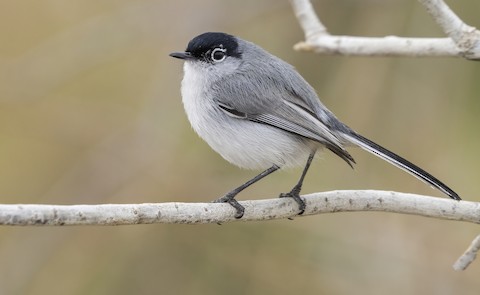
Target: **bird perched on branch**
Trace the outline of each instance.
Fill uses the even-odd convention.
[[[355,161],[345,148],[349,146],[357,146],[377,156],[438,189],[453,199],[460,200],[458,194],[429,173],[403,158],[357,133],[337,119],[335,115],[322,104],[315,91],[292,66],[252,43],[226,33],[211,32],[200,35],[192,39],[184,52],[172,52],[170,56],[184,60],[184,76],[181,88],[184,107],[193,129],[217,152],[228,161],[240,167],[250,169],[263,169],[263,172],[215,201],[228,203],[236,209],[235,217],[242,218],[245,209],[235,200],[235,196],[247,187],[282,167],[305,165],[299,181],[290,192],[281,194],[280,197],[291,197],[299,204],[299,215],[305,211],[305,202],[300,196],[303,180],[317,151],[324,148],[328,149],[353,167]]]

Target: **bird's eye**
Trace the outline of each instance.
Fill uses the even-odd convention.
[[[220,62],[224,60],[226,57],[226,49],[220,48],[215,48],[211,53],[211,57],[212,61],[216,62]]]

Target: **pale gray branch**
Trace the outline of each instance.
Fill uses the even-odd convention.
[[[0,205],[0,225],[48,225],[52,226],[67,225],[119,225],[165,223],[199,224],[210,223],[223,223],[237,221],[254,221],[297,217],[298,206],[294,201],[287,198],[239,202],[246,208],[244,217],[238,220],[233,217],[235,211],[229,204],[207,203],[170,203],[124,204],[80,205]],[[393,212],[445,219],[480,223],[480,203],[439,198],[395,192],[367,190],[363,191],[336,191],[317,193],[304,196],[307,204],[306,210],[303,216],[337,212],[368,211],[374,211]]]
[[[441,0],[419,0],[426,8],[449,38],[408,38],[392,36],[377,38],[330,35],[316,14],[309,0],[290,0],[294,12],[305,34],[306,41],[296,44],[295,49],[327,54],[373,56],[406,56],[415,57],[438,56],[462,56],[469,59],[480,59],[480,31],[466,24]]]
[[[310,40],[326,35],[328,36],[329,34],[327,30],[320,20],[316,14],[310,1],[296,0],[291,0],[293,10],[305,34],[305,39]]]
[[[480,235],[478,235],[472,242],[471,244],[462,256],[455,262],[453,266],[454,270],[459,271],[465,270],[475,259],[478,251],[480,250]]]
[[[313,51],[317,53],[328,54],[366,56],[408,56],[413,57],[442,56],[446,57],[451,56],[460,56],[461,54],[454,42],[449,38],[405,38],[393,36],[388,36],[380,38],[369,37],[336,36],[328,35],[323,35],[312,40],[298,43],[294,47],[295,50]]]
[[[113,204],[89,205],[40,205],[26,204],[0,205],[0,225],[21,226],[53,226],[76,225],[125,225],[163,223],[173,224],[177,223],[184,224],[224,223],[236,221],[257,221],[298,217],[298,204],[289,198],[273,199],[240,202],[246,209],[244,217],[240,219],[234,219],[235,210],[229,204],[209,203],[179,203]],[[480,223],[480,203],[465,201],[457,201],[449,199],[387,191],[363,190],[365,191],[335,191],[311,194],[303,196],[307,205],[304,216],[326,213],[368,211],[390,212],[415,215],[443,219]],[[480,244],[480,238],[477,237],[465,254],[455,263],[454,268],[458,270],[463,270],[474,260]]]
[[[434,19],[440,27],[441,27],[445,34],[453,39],[457,42],[461,39],[464,34],[476,29],[473,27],[469,26],[462,21],[450,8],[443,0],[417,0],[422,4],[423,4],[427,11]]]
[[[479,53],[480,45],[480,32],[474,27],[468,25],[461,20],[449,7],[443,0],[419,0],[424,6],[444,32],[444,33],[452,39],[458,47],[462,53],[462,55],[468,58],[477,59],[480,57]]]

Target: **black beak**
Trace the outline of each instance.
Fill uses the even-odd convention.
[[[187,60],[195,58],[190,54],[192,53],[188,52],[172,52],[174,53],[170,53],[169,56],[180,59]]]

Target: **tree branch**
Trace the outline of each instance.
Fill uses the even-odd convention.
[[[462,56],[472,59],[479,59],[480,39],[480,32],[474,27],[468,25],[461,20],[448,6],[443,0],[419,0],[420,3],[424,5],[427,11],[434,19],[444,32],[448,36],[453,40],[459,49]]]
[[[453,266],[454,270],[459,271],[465,270],[475,259],[478,251],[480,250],[480,235],[478,235],[472,242],[471,244],[462,256],[455,262]]]
[[[294,201],[287,198],[239,202],[246,208],[244,217],[240,219],[234,219],[235,210],[227,204],[209,203],[169,203],[125,204],[79,205],[0,205],[0,225],[47,225],[51,226],[74,225],[121,225],[163,223],[201,224],[208,223],[223,223],[237,221],[255,221],[298,217],[298,206]],[[383,191],[366,190],[362,191],[335,191],[311,194],[305,196],[307,208],[303,216],[337,212],[376,211],[391,212],[416,215],[435,218],[480,223],[480,203],[439,198],[395,192]]]
[[[125,225],[163,223],[174,224],[190,224],[223,223],[238,221],[255,221],[290,218],[328,213],[343,212],[371,211],[390,212],[415,215],[443,219],[480,223],[480,203],[466,201],[462,201],[389,191],[362,190],[358,191],[336,191],[317,193],[304,196],[307,206],[304,215],[298,216],[298,203],[288,198],[282,198],[240,202],[245,208],[245,215],[240,219],[233,218],[236,212],[229,204],[211,203],[162,203],[128,204],[74,205],[27,205],[19,204],[5,205],[0,204],[0,225],[21,226],[53,226],[76,225]],[[478,236],[469,248],[457,261],[454,265],[455,270],[464,270],[475,258],[480,245],[480,239]]]
[[[306,41],[295,44],[295,50],[313,51],[317,53],[346,55],[369,56],[406,56],[415,57],[438,56],[460,56],[470,59],[480,59],[480,32],[473,27],[467,25],[441,0],[419,0],[449,37],[445,38],[407,38],[392,36],[388,36],[381,38],[342,36],[330,35],[325,27],[315,13],[309,0],[290,0],[295,14],[305,34]]]

